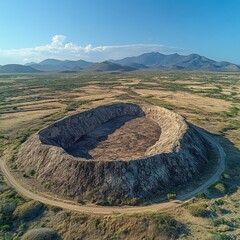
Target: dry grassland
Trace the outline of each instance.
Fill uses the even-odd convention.
[[[240,75],[223,73],[171,72],[134,72],[123,74],[69,74],[63,75],[59,74],[17,75],[0,75],[0,130],[1,142],[0,149],[3,155],[3,150],[18,143],[23,136],[31,134],[40,128],[68,115],[100,105],[115,102],[127,102],[146,103],[166,107],[184,116],[189,121],[202,128],[214,134],[224,148],[227,154],[226,170],[220,180],[218,185],[212,186],[206,194],[206,199],[202,196],[171,211],[170,216],[176,218],[177,224],[165,222],[157,215],[136,216],[120,215],[105,217],[71,213],[49,207],[44,212],[39,218],[31,222],[27,222],[23,228],[24,232],[37,225],[55,228],[65,239],[81,236],[86,239],[143,239],[193,239],[240,239],[240,214],[239,210],[240,202],[239,194],[240,178]],[[20,234],[20,230],[15,229],[11,222],[6,222],[9,226],[10,230]],[[171,236],[165,232],[164,228],[175,233]],[[0,193],[1,202],[5,192]]]

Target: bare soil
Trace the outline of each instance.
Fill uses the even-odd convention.
[[[147,149],[156,143],[159,139],[161,132],[161,130],[158,124],[152,120],[146,117],[121,116],[123,117],[117,117],[103,124],[87,134],[82,137],[72,146],[65,150],[70,154],[76,157],[82,157],[87,159],[98,160],[128,160],[137,159],[145,156]]]

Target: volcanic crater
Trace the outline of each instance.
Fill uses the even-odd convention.
[[[149,105],[140,105],[129,103],[115,103],[117,104],[106,105],[72,115],[52,124],[33,135],[21,146],[17,162],[22,170],[35,169],[35,179],[43,184],[47,182],[50,189],[60,194],[91,201],[101,204],[124,204],[148,201],[157,194],[166,194],[173,187],[182,185],[199,177],[203,172],[208,160],[208,144],[199,132],[180,115],[161,107]]]

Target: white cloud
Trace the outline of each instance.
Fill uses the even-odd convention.
[[[166,46],[159,44],[136,44],[126,45],[104,46],[98,46],[94,47],[93,45],[89,44],[84,47],[78,45],[71,42],[65,43],[66,36],[62,35],[54,35],[52,39],[51,43],[34,47],[29,48],[15,49],[0,49],[0,64],[15,63],[23,63],[35,61],[38,62],[48,58],[54,58],[62,60],[68,59],[69,60],[77,60],[81,59],[91,61],[102,61],[110,59],[118,59],[130,56],[135,56],[147,52],[158,51],[167,54],[175,52],[185,54],[189,52],[187,50],[181,49]]]
[[[84,49],[85,52],[88,53],[92,51],[93,50],[93,46],[90,44],[88,44]]]
[[[51,46],[56,47],[62,46],[64,41],[65,41],[66,37],[67,36],[61,35],[56,35],[52,37],[52,39]]]

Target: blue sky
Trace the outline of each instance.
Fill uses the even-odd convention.
[[[168,54],[177,52],[181,54],[197,53],[216,60],[224,60],[240,64],[240,1],[236,0],[131,0],[6,0],[0,0],[0,64],[13,63],[23,63],[33,61],[40,61],[46,58],[69,59],[81,59],[97,61],[140,54],[144,52],[157,51]]]

